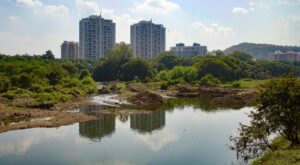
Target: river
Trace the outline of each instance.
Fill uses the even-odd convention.
[[[196,101],[172,99],[168,99],[168,105],[151,112],[142,114],[104,115],[99,119],[57,128],[38,128],[13,131],[0,134],[0,165],[7,165],[73,165],[169,165],[183,165],[187,164],[196,165],[218,165],[247,164],[236,157],[236,153],[227,148],[231,143],[229,139],[230,135],[235,135],[240,122],[246,123],[249,121],[247,114],[254,108],[248,107],[236,109],[224,109],[207,105],[200,101]],[[87,113],[92,110],[95,111],[103,109],[103,106],[89,105],[80,107],[79,111]]]

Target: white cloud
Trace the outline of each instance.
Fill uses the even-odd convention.
[[[279,3],[284,4],[291,4],[300,3],[300,0],[278,0]]]
[[[124,41],[128,43],[130,42],[130,26],[135,23],[139,21],[138,20],[134,18],[130,15],[128,14],[124,14],[120,15],[116,14],[114,10],[110,9],[102,9],[101,11],[102,16],[107,19],[111,19],[116,23],[116,27],[117,31],[118,32],[116,38],[117,36],[117,41]]]
[[[296,22],[300,21],[300,15],[288,15],[287,18],[288,21]]]
[[[68,14],[69,13],[69,9],[66,6],[62,5],[48,5],[43,3],[42,1],[38,0],[13,0],[18,6],[22,6],[30,8],[32,8],[35,13],[44,13],[51,16],[64,16]]]
[[[0,140],[0,155],[23,155],[32,147],[39,144],[44,140],[52,139],[56,140],[60,140],[65,138],[69,133],[69,129],[66,127],[61,127],[58,129],[54,128],[50,129],[35,129],[23,131],[14,132],[15,136],[8,137],[6,133],[5,132]]]
[[[20,17],[16,16],[10,16],[7,18],[11,21],[9,22],[15,23],[19,23],[22,19]]]
[[[42,2],[38,0],[15,0],[16,4],[23,6],[34,7],[34,6],[38,6],[42,5]]]
[[[90,12],[88,13],[92,12],[94,14],[99,14],[100,8],[100,7],[97,3],[93,1],[79,0],[75,0],[76,7],[77,7],[81,14],[82,14],[86,11]]]
[[[144,12],[142,13],[159,14],[167,14],[171,13],[180,9],[180,6],[177,4],[168,0],[145,0],[141,3],[137,3],[133,10],[133,11]]]
[[[239,13],[243,14],[247,14],[249,11],[246,9],[242,7],[236,7],[232,9],[232,13],[239,14]]]
[[[258,9],[263,10],[268,10],[269,8],[270,7],[262,3],[258,3],[253,1],[250,1],[246,7],[235,7],[232,9],[232,13],[237,14],[247,14],[251,12],[257,11]]]
[[[153,151],[158,151],[168,144],[178,140],[179,139],[178,135],[172,132],[165,130],[167,131],[158,131],[150,135],[146,134],[147,135],[138,134],[136,135],[138,139],[142,141],[145,144]]]
[[[47,5],[43,8],[46,10],[44,10],[46,14],[51,14],[49,15],[56,16],[67,15],[69,11],[68,8],[63,5]]]
[[[217,37],[222,36],[227,36],[231,35],[235,33],[233,29],[231,27],[227,27],[220,25],[217,23],[213,23],[208,25],[204,24],[201,22],[196,22],[192,23],[192,28],[194,28],[197,32],[202,34],[205,35],[213,36]]]

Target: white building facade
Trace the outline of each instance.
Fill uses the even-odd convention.
[[[79,42],[80,58],[85,59],[92,60],[90,61],[96,60],[101,58],[112,49],[114,48],[116,41],[116,27],[115,23],[111,20],[107,20],[101,17],[101,15],[92,15],[92,16],[82,19],[80,22]]]
[[[140,56],[143,58],[147,59],[151,59],[161,52],[165,51],[166,43],[166,30],[163,25],[160,25],[152,23],[152,19],[151,21],[141,21],[138,23],[131,26],[130,37],[131,42],[130,45],[135,56]]]
[[[196,43],[193,44],[193,46],[186,46],[182,43],[178,43],[180,44],[176,44],[176,47],[171,47],[171,51],[175,53],[177,55],[183,57],[189,57],[198,56],[202,56],[207,54],[207,46],[201,46],[200,44]]]

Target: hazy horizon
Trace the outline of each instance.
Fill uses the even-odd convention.
[[[63,41],[79,41],[79,20],[90,15],[99,14],[99,10],[102,16],[107,19],[112,19],[116,24],[116,36],[117,42],[123,41],[130,43],[130,25],[138,22],[142,20],[148,20],[152,19],[154,23],[163,24],[166,28],[166,50],[180,42],[190,45],[195,42],[208,46],[208,50],[219,49],[223,49],[242,42],[265,43],[280,45],[300,45],[300,0],[266,0],[262,1],[254,0],[229,0],[225,2],[221,0],[213,0],[209,1],[199,0],[189,0],[185,1],[175,0],[117,0],[113,1],[103,0],[4,0],[0,2],[0,53],[7,54],[41,54],[48,50],[52,50],[56,57],[60,57],[60,46]]]

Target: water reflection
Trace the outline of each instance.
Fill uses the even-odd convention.
[[[130,117],[130,125],[131,129],[137,130],[140,133],[144,133],[142,134],[149,133],[150,133],[155,130],[163,128],[165,124],[165,111],[163,110],[158,110],[156,111],[147,113],[139,114],[131,114]]]
[[[61,164],[70,165],[93,164],[113,165],[118,164],[155,164],[159,165],[170,164],[174,165],[191,164],[211,164],[215,165],[232,164],[242,164],[241,160],[237,160],[235,152],[230,151],[227,146],[230,142],[228,136],[235,134],[240,122],[246,123],[249,121],[247,113],[254,108],[245,108],[238,110],[224,110],[204,111],[192,101],[186,101],[178,102],[174,101],[174,105],[168,111],[162,110],[152,111],[142,114],[130,114],[132,111],[113,110],[113,115],[106,114],[101,113],[98,120],[90,121],[62,127],[58,128],[42,128],[14,131],[0,134],[0,164],[35,164],[44,165]],[[101,106],[86,106],[81,108],[79,112],[91,113],[95,111],[101,112]],[[109,111],[103,111],[105,113]]]
[[[195,109],[200,109],[204,111],[216,111],[222,109],[234,109],[238,110],[244,107],[243,105],[238,105],[240,106],[228,104],[229,105],[220,105],[212,104],[211,102],[212,98],[208,98],[210,97],[206,98],[172,98],[165,100],[165,104],[166,103],[163,107],[159,108],[168,111],[173,111],[176,109],[181,109],[185,107],[189,106]]]
[[[124,123],[126,123],[129,119],[129,115],[127,114],[120,114],[117,116],[120,121]]]
[[[107,115],[103,114],[100,119],[90,121],[79,123],[79,132],[80,136],[85,137],[93,141],[100,141],[103,137],[111,135],[115,130],[115,116],[113,115]]]
[[[87,114],[89,114],[93,115],[93,111],[94,112],[101,110],[108,109],[112,109],[112,107],[105,105],[92,104],[90,105],[83,105],[79,108],[79,112]]]

